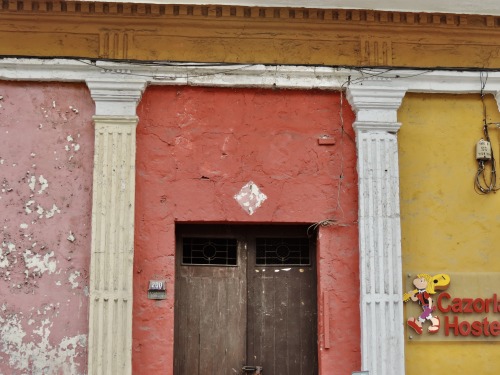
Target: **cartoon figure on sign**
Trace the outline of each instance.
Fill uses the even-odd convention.
[[[435,333],[439,331],[440,325],[440,320],[438,316],[434,316],[432,313],[435,309],[431,295],[435,295],[438,290],[443,290],[447,289],[450,283],[450,277],[446,274],[439,274],[433,277],[427,274],[418,274],[416,278],[413,280],[413,284],[416,288],[416,289],[403,295],[403,301],[406,302],[410,300],[417,302],[422,307],[423,311],[418,318],[411,317],[407,320],[407,324],[414,329],[417,334],[422,334],[423,330],[423,323],[428,320],[432,324],[428,329],[428,333]]]

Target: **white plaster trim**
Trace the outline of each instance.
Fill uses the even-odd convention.
[[[402,285],[401,279],[402,269],[402,258],[399,195],[399,175],[397,133],[401,124],[397,120],[397,111],[406,92],[406,88],[386,86],[379,81],[370,84],[347,87],[347,97],[357,115],[353,126],[356,132],[359,207],[358,220],[359,224],[361,345],[362,370],[369,370],[371,375],[405,375]]]
[[[248,65],[241,64],[210,66],[203,64],[176,64],[176,66],[163,66],[102,61],[92,63],[88,60],[8,58],[0,59],[0,79],[6,80],[79,82],[88,81],[115,81],[119,80],[142,81],[155,85],[181,85],[223,87],[246,87],[337,90],[351,86],[376,85],[382,87],[403,87],[409,92],[434,93],[480,93],[480,71],[421,70],[401,69],[357,69],[330,67],[298,66],[281,65],[269,66],[256,64]],[[489,71],[484,92],[496,95],[500,92],[500,71]]]
[[[87,83],[96,106],[96,113],[93,117],[95,129],[92,218],[92,249],[91,247],[88,370],[89,375],[119,374],[128,375],[132,374],[132,330],[134,231],[135,193],[136,126],[138,122],[136,108],[147,81],[120,76],[113,80],[107,78],[102,80],[88,79]]]
[[[372,129],[376,126],[379,130],[396,131],[400,128],[397,122],[397,111],[400,106],[405,93],[408,89],[401,87],[386,87],[387,84],[381,85],[368,85],[370,82],[366,85],[352,85],[347,88],[347,97],[356,114],[356,121],[359,130],[363,127],[367,129]]]
[[[368,131],[375,132],[397,133],[400,127],[401,127],[401,123],[397,122],[384,122],[358,121],[353,122],[353,128],[357,133],[362,132],[366,132]]]
[[[498,91],[494,94],[495,96],[495,98],[497,102],[497,105],[500,112],[500,91]]]
[[[138,80],[134,79],[125,79],[129,77],[117,77],[113,80],[109,79],[96,79],[94,78],[85,80],[90,91],[96,106],[95,116],[135,116],[137,105],[147,84],[145,79]]]
[[[310,0],[306,1],[300,0],[218,0],[214,1],[206,0],[182,0],[182,4],[210,5],[214,4],[221,5],[233,5],[267,7],[289,7],[312,8],[335,9],[365,9],[395,11],[422,12],[437,12],[446,13],[500,15],[500,9],[498,5],[498,0],[483,0],[480,2],[473,0],[421,0],[417,1],[393,0]],[[174,0],[107,0],[107,2],[134,3],[165,4],[178,4],[181,2]],[[82,0],[85,1],[95,1],[93,0]]]

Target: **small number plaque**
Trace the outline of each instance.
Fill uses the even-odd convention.
[[[167,299],[166,298],[166,288],[165,281],[155,280],[150,280],[149,284],[148,293],[148,299],[159,300]]]

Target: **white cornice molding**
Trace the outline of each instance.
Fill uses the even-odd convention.
[[[25,80],[77,82],[93,80],[104,80],[131,79],[146,80],[149,84],[160,85],[180,85],[203,86],[288,88],[307,89],[315,88],[324,89],[337,89],[347,82],[351,73],[349,69],[323,67],[293,66],[268,66],[257,64],[248,65],[240,64],[175,64],[163,65],[159,64],[123,63],[103,61],[49,59],[51,60],[19,58],[0,59],[0,79],[11,80]]]
[[[97,104],[99,114],[107,115],[111,109],[105,109],[106,94],[98,93],[107,87],[111,89],[120,82],[127,82],[137,86],[137,90],[143,90],[145,85],[180,85],[218,87],[249,87],[291,89],[313,89],[336,90],[348,88],[352,91],[359,87],[374,86],[379,94],[384,87],[400,88],[408,92],[427,93],[450,93],[454,94],[477,93],[481,92],[481,73],[486,81],[484,92],[495,96],[500,110],[500,70],[483,72],[477,71],[348,68],[313,66],[293,66],[285,65],[269,66],[257,64],[246,65],[242,64],[192,64],[172,63],[168,65],[158,62],[154,64],[66,59],[4,58],[0,60],[0,80],[77,82],[86,82],[95,87],[92,94],[102,104]],[[141,98],[126,97],[126,93],[122,92],[121,102],[130,99],[129,104]],[[127,113],[135,115],[135,108],[130,107]]]
[[[226,87],[250,87],[296,89],[316,89],[337,90],[349,87],[372,85],[390,87],[404,87],[409,92],[434,93],[477,93],[481,91],[480,71],[421,70],[401,69],[375,69],[299,66],[280,65],[276,66],[236,64],[232,65],[222,64],[217,65],[199,64],[178,64],[167,66],[157,63],[153,65],[101,61],[57,59],[0,58],[0,80],[84,82],[84,81],[143,81],[153,85],[180,85]],[[488,71],[484,92],[496,95],[500,90],[500,71]]]

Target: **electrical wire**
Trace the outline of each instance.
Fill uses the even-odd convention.
[[[99,57],[59,55],[54,56],[19,55],[11,54],[13,55],[0,54],[0,59],[18,58],[19,59],[30,59],[49,60],[58,59],[77,60],[102,61],[129,64],[161,66],[198,67],[214,67],[239,65],[239,63],[221,62],[203,62],[195,63],[191,61],[171,60],[150,60],[128,59],[105,58]],[[377,70],[384,69],[388,71],[395,70],[409,69],[424,72],[415,74],[417,76],[430,71],[450,71],[473,72],[500,72],[500,68],[459,67],[461,66],[453,67],[436,66],[428,67],[413,67],[394,65],[396,66],[376,65],[364,65],[363,67],[350,65],[314,64],[301,64],[301,66],[310,67],[325,67],[335,69],[368,70]],[[279,66],[295,66],[298,64],[290,64],[284,63]],[[408,78],[413,76],[400,77],[395,76],[391,78]],[[251,64],[254,65],[270,65],[268,64]]]
[[[186,73],[185,78],[195,78],[221,74],[225,74],[229,73],[250,67],[253,65],[250,64],[246,65],[241,65],[236,67],[232,69],[223,70],[215,72],[199,74],[192,74]],[[131,76],[143,77],[150,78],[158,80],[174,80],[182,77],[167,76],[169,77],[148,74],[144,74],[129,72],[120,72],[120,74]],[[234,66],[237,64],[211,64],[185,65],[181,64],[163,65],[158,64],[157,66],[169,66],[182,68],[183,67],[197,67],[201,68],[227,66]],[[108,68],[104,66],[99,66],[92,62],[80,59],[75,60],[87,65],[93,67],[102,71],[113,73],[115,72],[115,68]],[[154,65],[148,65],[153,67]]]
[[[474,183],[475,191],[479,194],[483,195],[495,192],[500,189],[496,187],[497,183],[496,161],[494,157],[493,147],[491,149],[491,142],[488,130],[488,126],[492,124],[498,124],[496,123],[487,123],[487,111],[486,104],[484,99],[485,95],[484,91],[488,77],[488,72],[480,72],[480,80],[481,84],[480,93],[482,105],[483,119],[483,133],[486,141],[490,144],[491,152],[491,160],[484,160],[478,159],[478,169],[475,176]],[[491,163],[489,181],[487,180],[486,173],[486,167],[488,163]]]

